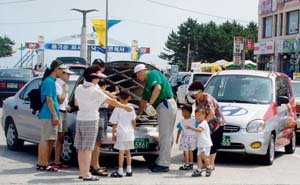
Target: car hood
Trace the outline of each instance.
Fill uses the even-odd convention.
[[[146,63],[133,61],[112,61],[114,62],[109,62],[105,63],[105,69],[104,74],[108,76],[104,80],[111,86],[118,86],[120,90],[125,89],[131,94],[132,98],[133,99],[129,102],[133,104],[135,108],[137,108],[141,99],[144,87],[144,83],[137,81],[134,77],[134,72],[133,74],[134,67],[138,64],[145,64],[146,68],[151,70],[154,69],[158,70],[158,69],[151,65]],[[142,121],[137,120],[137,124],[139,122],[143,122],[143,123],[147,122],[149,123],[153,122],[157,122],[157,118],[151,118],[145,115],[141,116]],[[81,83],[82,83],[83,79],[82,75],[76,84]],[[71,101],[71,105],[73,104]],[[73,96],[73,92],[72,95],[70,96]]]
[[[143,92],[144,87],[144,83],[137,81],[134,77],[133,68],[138,64],[145,64],[147,69],[158,69],[153,66],[152,65],[140,62],[128,61],[113,61],[115,62],[111,62],[105,63],[105,70],[104,74],[108,75],[107,76],[106,81],[111,85],[116,85],[121,89],[127,89],[131,95],[132,96],[132,100],[136,105],[136,102],[140,100]]]
[[[246,128],[248,123],[253,120],[258,119],[263,119],[270,106],[269,104],[255,104],[235,103],[231,103],[221,102],[219,103],[221,111],[224,116],[226,125],[231,125],[238,126],[241,128]]]

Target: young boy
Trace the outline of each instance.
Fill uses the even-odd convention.
[[[195,119],[191,117],[192,110],[192,106],[190,105],[185,105],[181,108],[183,119],[177,125],[178,130],[176,140],[176,144],[178,144],[179,137],[180,137],[180,141],[179,150],[180,150],[184,151],[185,163],[184,165],[179,168],[179,170],[192,170],[193,168],[193,152],[196,148],[196,141],[197,143],[196,135],[195,131],[194,131],[190,129],[186,129],[186,125],[194,126],[195,124]]]
[[[206,109],[198,108],[195,111],[195,116],[198,126],[196,127],[190,125],[186,125],[186,128],[195,131],[197,134],[197,145],[198,151],[197,153],[198,157],[197,161],[198,167],[198,169],[193,172],[192,177],[200,177],[202,172],[201,169],[206,169],[206,177],[210,177],[211,173],[209,166],[209,159],[210,151],[212,144],[210,133],[210,129],[208,124],[206,120],[207,114],[208,116],[208,112]],[[204,161],[204,164],[201,162]]]
[[[126,176],[132,176],[131,160],[131,156],[130,149],[134,149],[134,128],[136,124],[135,119],[136,119],[136,115],[134,111],[130,112],[124,111],[123,110],[119,108],[115,108],[110,118],[109,122],[113,124],[112,137],[113,141],[116,141],[114,145],[114,148],[119,150],[119,156],[118,165],[119,167],[117,171],[111,174],[111,177],[122,177],[123,175],[123,169],[124,153],[126,153],[126,159],[127,165]],[[117,96],[119,100],[122,104],[128,105],[128,103],[131,98],[131,97],[127,91],[121,91]]]

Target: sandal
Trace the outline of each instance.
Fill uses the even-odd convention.
[[[201,176],[201,171],[197,170],[193,171],[193,172],[191,176],[194,177],[201,177],[202,175]]]
[[[58,169],[50,165],[46,166],[42,165],[37,165],[37,168],[36,169],[40,171],[56,172],[58,172]]]
[[[130,177],[134,174],[131,172],[126,172],[126,176],[129,177]]]
[[[112,173],[111,176],[112,177],[119,178],[117,177],[122,177],[124,176],[120,174],[116,171],[117,172]]]
[[[52,166],[58,169],[65,169],[69,168],[69,166],[65,164],[62,163],[58,164],[53,163]]]
[[[210,168],[206,168],[206,177],[207,177],[211,176],[211,172]]]
[[[179,167],[179,170],[190,170],[189,167],[189,165],[184,164],[184,165]]]
[[[90,173],[91,171],[92,175],[103,176],[108,176],[108,173],[100,168],[96,169],[95,169],[91,167],[90,169]]]
[[[92,176],[88,178],[82,178],[84,182],[85,181],[99,181],[99,178],[95,176]]]

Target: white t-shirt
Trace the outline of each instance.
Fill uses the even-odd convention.
[[[212,143],[210,133],[210,129],[208,124],[206,120],[203,120],[200,124],[199,122],[198,128],[202,128],[205,129],[201,132],[197,132],[197,147],[208,147],[212,146]]]
[[[178,123],[177,127],[180,131],[181,130],[182,137],[183,136],[191,136],[196,134],[195,131],[194,131],[190,129],[186,129],[185,127],[186,125],[190,125],[194,127],[195,127],[195,119],[193,118],[189,118],[191,119],[183,119]]]
[[[134,129],[132,125],[132,120],[136,120],[136,116],[135,111],[127,112],[126,110],[116,107],[113,111],[111,116],[109,122],[113,124],[117,124],[116,133],[117,141],[122,141],[120,142],[129,141],[133,141],[135,137],[134,136]],[[132,106],[130,105],[132,108],[134,110]]]
[[[106,94],[104,94],[102,90],[98,87],[95,85],[90,85],[89,87],[85,87],[81,84],[76,88],[75,93],[75,97],[77,101],[79,109],[78,113],[77,114],[77,120],[87,121],[98,120],[99,118],[99,113],[98,111],[101,104],[108,98]]]
[[[63,87],[65,83],[66,85],[66,82],[59,78],[57,78],[56,81],[56,87],[57,95],[61,96],[63,93]],[[68,105],[68,93],[67,93],[66,97],[63,103],[59,105],[59,109],[62,110],[66,110],[66,106]]]

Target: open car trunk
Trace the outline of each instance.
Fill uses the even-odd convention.
[[[128,61],[115,61],[113,62],[109,62],[105,63],[105,68],[106,68],[104,73],[108,77],[104,79],[109,85],[110,86],[118,86],[120,90],[124,89],[128,90],[132,97],[132,100],[130,101],[137,110],[139,103],[141,99],[144,87],[144,85],[142,82],[138,81],[134,78],[133,73],[134,68],[137,64],[141,64],[142,62]],[[157,118],[155,117],[150,117],[144,114],[140,116],[136,119],[137,125],[156,125],[157,123]],[[158,69],[153,66],[149,64],[143,63],[144,64],[146,65],[147,69]],[[83,78],[82,76],[78,82],[76,83],[83,83]],[[73,93],[71,96],[72,97],[71,104],[71,105],[75,103],[74,102]]]

